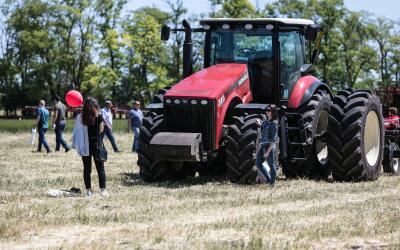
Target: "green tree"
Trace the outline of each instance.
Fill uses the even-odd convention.
[[[170,51],[172,59],[172,63],[168,64],[168,75],[172,81],[177,82],[181,77],[181,71],[182,57],[181,58],[182,51],[182,47],[184,39],[184,36],[182,32],[178,32],[172,36],[172,46],[170,47]],[[170,9],[169,15],[170,15],[169,23],[171,24],[174,29],[180,28],[184,16],[187,12],[187,10],[184,6],[182,0],[178,0],[172,1],[173,0],[168,0],[167,3]]]
[[[381,17],[379,17],[370,24],[369,29],[372,39],[377,45],[379,53],[379,71],[382,85],[386,87],[390,85],[391,81],[390,72],[390,57],[394,52],[391,41],[394,30],[394,23],[392,20]]]
[[[123,38],[126,46],[127,61],[126,66],[129,73],[127,77],[132,84],[133,96],[136,99],[146,102],[150,100],[152,92],[167,85],[167,70],[163,66],[166,59],[165,49],[160,40],[160,32],[161,26],[156,19],[148,15],[141,11],[136,11],[129,16],[123,26],[124,30]]]
[[[256,15],[256,11],[254,5],[248,0],[223,0],[221,14],[223,17],[238,18],[253,17]]]
[[[170,13],[163,11],[153,5],[152,7],[144,7],[138,10],[150,16],[151,16],[155,19],[156,19],[159,24],[162,25],[168,22],[168,21],[171,17]]]
[[[338,50],[340,60],[339,61],[343,63],[345,83],[346,83],[347,87],[354,87],[357,81],[362,75],[367,74],[373,69],[376,64],[376,54],[374,48],[369,45],[370,36],[368,32],[368,22],[366,14],[367,13],[347,11],[344,17],[340,22],[339,28],[341,31],[339,34],[339,38],[340,46]]]
[[[111,68],[107,67],[102,67],[96,64],[91,64],[85,68],[81,87],[82,93],[86,96],[92,96],[96,98],[100,102],[98,103],[103,103],[107,100],[111,99],[113,92],[113,85],[118,79],[118,75]]]
[[[20,100],[20,104],[24,105],[36,103],[38,98],[50,99],[49,91],[52,96],[54,93],[54,84],[52,72],[53,66],[51,59],[54,55],[55,40],[49,32],[51,25],[51,15],[53,8],[47,3],[36,0],[30,0],[22,2],[22,5],[17,7],[8,20],[10,27],[10,31],[15,34],[15,44],[16,56],[15,63],[19,72],[18,76],[20,80],[20,95],[24,96],[23,100]]]
[[[100,45],[102,49],[100,53],[100,64],[106,67],[106,72],[113,72],[112,76],[113,75],[117,76],[120,69],[123,58],[123,54],[121,50],[122,45],[120,41],[120,37],[117,29],[120,21],[121,12],[123,8],[126,3],[126,0],[120,0],[116,1],[110,0],[97,0],[95,8],[98,13],[97,23],[97,27],[100,33]],[[117,101],[117,86],[119,81],[118,76],[114,82],[110,82],[112,91],[111,98],[115,104]]]

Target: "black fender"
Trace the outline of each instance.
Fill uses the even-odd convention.
[[[331,97],[333,100],[333,95],[331,90],[329,86],[326,84],[320,81],[316,78],[310,75],[306,76],[304,76],[299,79],[293,87],[290,92],[290,96],[288,104],[288,108],[292,108],[295,109],[303,105],[309,101],[314,93],[318,90],[325,90]]]
[[[304,94],[299,106],[303,105],[309,101],[313,95],[317,90],[324,90],[330,95],[332,100],[333,100],[333,96],[334,97],[330,88],[328,85],[322,82],[319,82],[312,84],[306,91]]]

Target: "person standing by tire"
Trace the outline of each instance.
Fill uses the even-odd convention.
[[[110,101],[106,101],[105,103],[105,107],[102,109],[101,110],[102,115],[104,124],[104,130],[102,134],[101,135],[103,140],[105,134],[105,136],[109,139],[113,148],[114,152],[118,153],[121,152],[116,144],[114,136],[112,132],[112,119],[113,119],[112,115],[113,115],[111,110],[112,104],[112,102]]]
[[[93,156],[97,171],[99,180],[100,194],[103,196],[108,196],[106,189],[106,175],[104,167],[104,162],[96,158],[96,146],[99,141],[100,132],[101,134],[104,129],[103,120],[97,100],[89,96],[84,102],[82,113],[77,116],[73,133],[73,146],[82,159],[84,169],[83,174],[86,191],[87,196],[92,196],[91,179],[91,174],[92,158]]]
[[[37,109],[36,110],[37,117],[35,125],[36,129],[36,132],[37,130],[39,135],[38,138],[38,147],[37,152],[41,152],[42,145],[44,146],[48,154],[49,153],[51,152],[50,148],[45,138],[45,133],[47,132],[48,126],[49,112],[45,107],[45,101],[41,100]]]
[[[52,127],[54,128],[56,137],[56,144],[55,151],[60,151],[60,146],[62,145],[66,153],[70,150],[70,149],[66,142],[63,138],[63,134],[66,124],[66,106],[61,102],[60,98],[57,94],[54,98],[54,103],[55,103],[53,116],[52,123]]]
[[[138,137],[139,139],[139,135],[140,129],[139,131],[140,126],[142,126],[143,113],[140,109],[140,102],[138,101],[134,101],[133,109],[129,111],[127,116],[128,120],[128,134],[131,128],[134,134],[134,138],[132,146],[132,152],[137,152],[139,148]]]
[[[275,186],[276,176],[276,145],[278,134],[278,125],[276,107],[275,105],[269,105],[266,110],[266,115],[267,119],[261,122],[259,119],[256,120],[256,124],[261,127],[261,131],[260,146],[256,158],[256,165],[264,176],[271,186]],[[266,157],[270,170],[269,174],[267,170],[262,164]]]

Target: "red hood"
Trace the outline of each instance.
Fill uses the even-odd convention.
[[[212,99],[217,99],[235,83],[247,70],[247,64],[241,64],[227,63],[225,64],[220,64],[212,66],[195,73],[192,75],[184,79],[177,84],[172,87],[165,95],[167,97],[196,97]]]

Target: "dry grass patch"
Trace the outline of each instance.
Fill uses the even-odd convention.
[[[31,152],[35,149],[26,144],[30,134],[12,134],[2,133],[0,139],[0,249],[43,248],[92,249],[148,248],[155,249],[174,249],[199,248],[203,249],[316,248],[400,248],[400,177],[382,175],[377,182],[357,183],[332,183],[303,180],[286,181],[282,178],[273,190],[266,185],[244,186],[234,185],[222,180],[210,180],[198,178],[191,182],[147,184],[139,177],[135,154],[130,153],[132,135],[116,134],[117,142],[124,151],[120,154],[109,153],[109,160],[106,164],[107,183],[111,196],[105,199],[96,194],[93,198],[80,197],[70,198],[51,198],[44,195],[47,189],[68,189],[75,186],[84,189],[81,160],[74,151],[48,154]],[[93,187],[98,191],[97,173],[93,168],[92,175]],[[53,133],[49,130],[47,138],[53,149],[55,139]],[[110,144],[106,140],[106,146],[111,149]],[[68,141],[72,135],[66,134]]]

